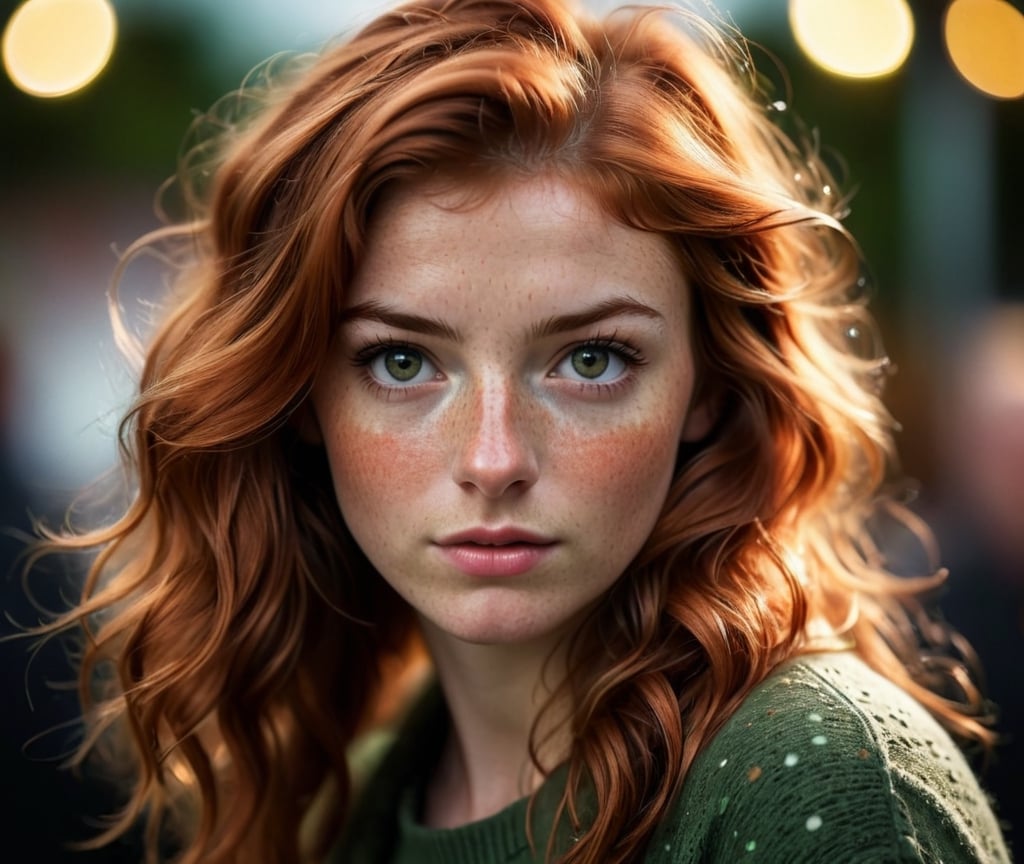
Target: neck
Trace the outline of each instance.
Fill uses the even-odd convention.
[[[530,758],[529,743],[536,720],[564,675],[564,655],[553,645],[478,645],[455,640],[423,622],[424,637],[433,658],[453,723],[437,768],[428,788],[423,819],[431,827],[453,827],[488,817],[522,797],[535,791],[545,777]],[[565,711],[556,705],[542,714],[534,738],[540,763],[548,772],[568,755],[569,745]]]

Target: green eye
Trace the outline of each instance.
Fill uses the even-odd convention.
[[[396,390],[415,387],[438,380],[442,377],[434,364],[424,352],[414,347],[400,344],[383,345],[378,343],[367,347],[354,359],[357,365],[365,366],[368,370],[370,378],[386,389]]]
[[[394,349],[386,352],[383,356],[383,364],[388,375],[395,380],[404,383],[413,381],[423,368],[423,357],[418,352],[407,349]]]
[[[644,361],[641,355],[629,345],[617,343],[606,344],[602,341],[592,341],[579,344],[565,354],[552,372],[553,376],[576,382],[582,385],[607,385],[625,378],[628,374],[631,365],[642,365]]]
[[[581,346],[573,351],[570,357],[570,361],[574,371],[584,378],[589,379],[599,378],[608,369],[610,362],[610,354],[608,350],[592,346]]]

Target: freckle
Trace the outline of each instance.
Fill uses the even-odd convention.
[[[748,770],[747,775],[748,782],[752,783],[758,780],[762,775],[762,767],[755,765]]]
[[[864,760],[869,758],[870,752],[865,748],[860,748],[857,754],[860,759]]]
[[[767,716],[773,716],[777,713],[775,709],[769,709],[765,712]]]

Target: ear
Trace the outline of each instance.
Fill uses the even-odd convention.
[[[294,412],[291,416],[289,421],[296,430],[300,439],[307,444],[314,445],[323,444],[323,437],[319,422],[310,398],[306,398]]]
[[[690,443],[702,440],[708,435],[718,418],[719,412],[717,401],[709,394],[705,393],[700,395],[689,407],[680,437],[680,441]]]

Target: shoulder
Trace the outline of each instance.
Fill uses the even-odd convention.
[[[346,819],[341,836],[328,857],[329,864],[390,860],[397,834],[400,804],[417,786],[436,758],[445,734],[447,711],[442,693],[436,681],[430,681],[411,701],[394,723],[361,738],[348,754],[353,783],[354,803]]]
[[[800,862],[807,864],[836,861],[882,864],[889,862],[1008,862],[1009,858],[990,806],[959,750],[932,716],[903,690],[870,669],[852,653],[811,655],[789,661],[753,690],[693,764],[676,805],[654,840],[649,862],[727,861]]]

